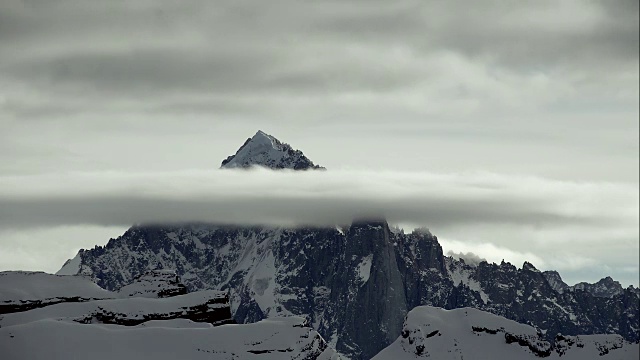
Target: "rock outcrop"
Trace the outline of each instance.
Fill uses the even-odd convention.
[[[83,302],[101,299],[108,299],[116,297],[113,293],[100,287],[90,280],[82,277],[54,275],[41,272],[15,271],[2,271],[0,275],[0,314],[19,312],[66,302]]]
[[[132,283],[121,288],[118,292],[120,296],[148,297],[155,298],[161,298],[187,294],[188,290],[186,286],[181,282],[180,277],[176,274],[175,270],[148,270],[132,282]]]

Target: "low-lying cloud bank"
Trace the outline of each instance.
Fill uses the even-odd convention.
[[[538,178],[476,173],[460,174],[438,174],[422,172],[388,172],[341,170],[302,172],[257,170],[247,171],[189,171],[170,173],[77,173],[0,177],[0,231],[22,231],[42,227],[89,225],[94,226],[127,226],[140,223],[203,222],[288,226],[309,225],[319,226],[350,223],[355,218],[385,217],[389,222],[409,226],[427,226],[453,246],[452,250],[458,252],[471,251],[489,259],[486,253],[478,252],[479,244],[490,244],[514,253],[529,254],[543,265],[558,265],[574,270],[599,264],[611,267],[638,268],[638,188],[625,184],[564,182]]]
[[[0,210],[0,227],[86,224],[109,225],[125,225],[134,223],[199,221],[244,224],[297,225],[327,225],[349,222],[355,218],[384,216],[391,222],[444,225],[448,226],[461,223],[497,223],[548,226],[582,225],[586,227],[621,226],[638,228],[638,189],[627,185],[559,182],[529,177],[512,177],[487,174],[437,174],[409,172],[340,171],[302,172],[256,170],[248,171],[194,171],[175,173],[79,173],[32,176],[6,176],[0,178],[0,201],[5,204]]]

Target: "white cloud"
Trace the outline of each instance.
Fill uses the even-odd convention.
[[[155,223],[196,221],[239,224],[298,225],[329,225],[369,216],[384,216],[392,223],[426,226],[443,239],[443,248],[457,252],[472,252],[491,261],[499,262],[503,259],[520,265],[526,260],[543,269],[576,270],[598,265],[634,267],[638,265],[638,189],[627,184],[562,182],[540,178],[479,173],[453,174],[343,170],[298,172],[259,170],[235,171],[228,170],[143,173],[102,172],[96,173],[68,173],[26,176],[4,176],[0,179],[0,226],[3,230],[30,231],[35,228],[63,226],[113,226],[122,228],[137,223]],[[56,244],[40,240],[43,250]]]

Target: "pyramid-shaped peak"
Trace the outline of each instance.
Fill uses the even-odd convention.
[[[272,136],[266,133],[261,130],[258,130],[254,136],[250,139],[263,139],[265,138],[271,140],[276,140],[275,137]]]
[[[277,138],[262,131],[258,130],[253,137],[247,139],[235,154],[228,157],[222,163],[221,168],[249,168],[255,166],[260,166],[272,169],[314,170],[325,168],[316,165],[299,150],[294,150],[289,144],[281,142]]]

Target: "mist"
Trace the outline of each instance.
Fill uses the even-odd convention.
[[[514,261],[528,259],[538,267],[575,271],[588,267],[624,268],[629,277],[637,274],[638,224],[638,188],[622,183],[572,182],[525,176],[514,176],[486,173],[439,173],[356,170],[338,170],[298,172],[256,169],[252,170],[228,170],[164,172],[74,172],[26,176],[0,176],[0,233],[66,226],[94,226],[124,228],[135,224],[201,222],[225,224],[280,226],[332,226],[351,223],[355,219],[383,217],[393,224],[399,224],[408,231],[415,227],[427,227],[440,238],[444,248],[456,252],[470,252],[496,262],[496,255]]]

